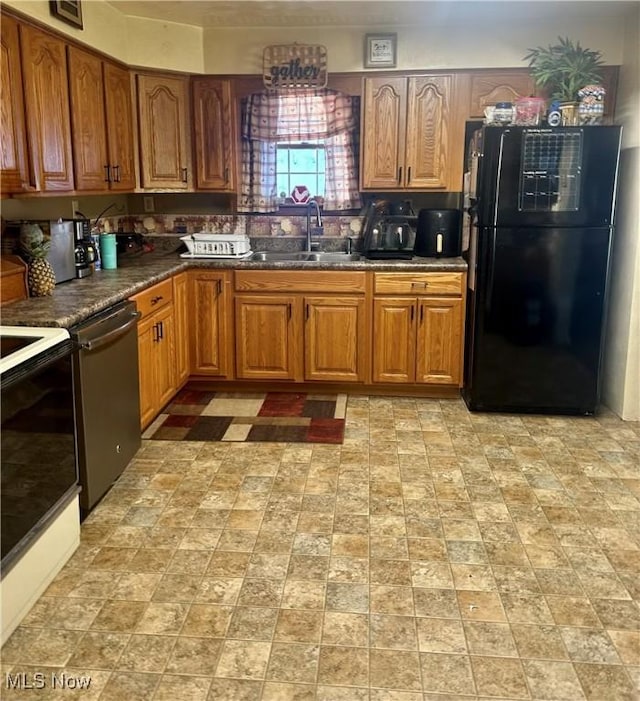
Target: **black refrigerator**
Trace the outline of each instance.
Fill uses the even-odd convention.
[[[599,404],[601,367],[621,130],[617,125],[549,128],[483,127],[470,134],[465,173],[466,238],[469,267],[465,348],[465,382],[463,396],[470,410],[562,414],[593,414]]]

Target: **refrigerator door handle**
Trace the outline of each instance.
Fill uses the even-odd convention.
[[[491,242],[487,265],[487,290],[485,302],[485,308],[487,312],[490,312],[492,305],[492,301],[495,272],[495,267],[496,245],[497,231],[495,227],[491,231]]]
[[[500,137],[500,142],[498,160],[496,172],[495,193],[495,201],[493,217],[493,226],[494,230],[498,223],[499,200],[500,196],[500,187],[501,173],[503,161],[504,143],[505,134],[503,133]]]

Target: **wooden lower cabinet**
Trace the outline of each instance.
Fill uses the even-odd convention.
[[[217,271],[191,270],[189,274],[189,325],[188,334],[190,346],[190,373],[200,375],[208,375],[226,378],[232,376],[231,333],[232,308],[230,303],[231,295],[229,290],[231,280],[229,271]]]
[[[188,274],[184,272],[173,277],[173,297],[175,332],[175,354],[176,384],[180,388],[188,379],[190,372],[189,343],[189,310],[188,287]]]
[[[170,306],[165,308],[156,313],[140,321],[138,327],[138,348],[140,361],[139,365],[141,425],[143,429],[150,423],[164,406],[169,402],[176,390],[175,355],[173,344],[174,333],[173,310]]]
[[[168,279],[132,297],[142,315],[138,325],[139,375],[140,385],[141,427],[145,428],[171,399],[177,390],[176,355],[176,331],[174,318],[173,287],[172,279]]]
[[[374,300],[373,327],[373,382],[411,383],[415,381],[416,328],[415,323],[416,300],[409,298],[380,298]]]
[[[237,295],[235,302],[236,338],[236,373],[238,378],[307,381],[364,382],[367,335],[364,297],[309,297],[301,295]]]
[[[372,379],[374,383],[414,383],[461,387],[462,383],[464,323],[464,275],[460,273],[429,273],[407,274],[382,273],[374,275],[374,291],[379,292],[395,292],[398,296],[378,295],[373,300],[373,344]]]
[[[208,376],[220,380],[350,384],[432,385],[453,389],[462,385],[465,274],[456,272],[418,273],[401,272],[267,271],[194,269],[178,274],[132,297],[141,313],[139,335],[141,423],[144,430],[190,376]]]
[[[463,316],[464,315],[463,299],[439,298],[419,299],[418,306],[418,315],[416,366],[416,382],[462,387]]]
[[[301,299],[294,295],[237,295],[235,301],[236,355],[236,374],[238,378],[245,379],[301,380],[299,342],[301,334]]]
[[[366,278],[363,272],[321,271],[262,271],[236,271],[235,276],[235,307],[236,375],[238,379],[344,382],[365,382],[368,370],[369,324],[365,294]]]
[[[304,297],[305,316],[304,335],[304,380],[310,380],[345,382],[362,382],[365,378],[365,360],[368,341],[364,297]]]

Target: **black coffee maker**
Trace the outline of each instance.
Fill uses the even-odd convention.
[[[75,264],[76,278],[83,278],[92,274],[95,268],[96,254],[95,245],[91,237],[91,232],[90,221],[87,219],[74,219],[75,243]]]

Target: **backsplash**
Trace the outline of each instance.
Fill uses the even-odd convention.
[[[306,233],[306,216],[294,216],[213,214],[209,215],[197,214],[183,214],[177,215],[163,214],[126,215],[102,218],[97,228],[102,232],[135,233],[145,235],[182,235],[203,232],[215,234],[245,234],[251,237],[304,237]],[[325,215],[323,219],[323,238],[334,238],[358,237],[361,233],[363,218],[358,216]]]

